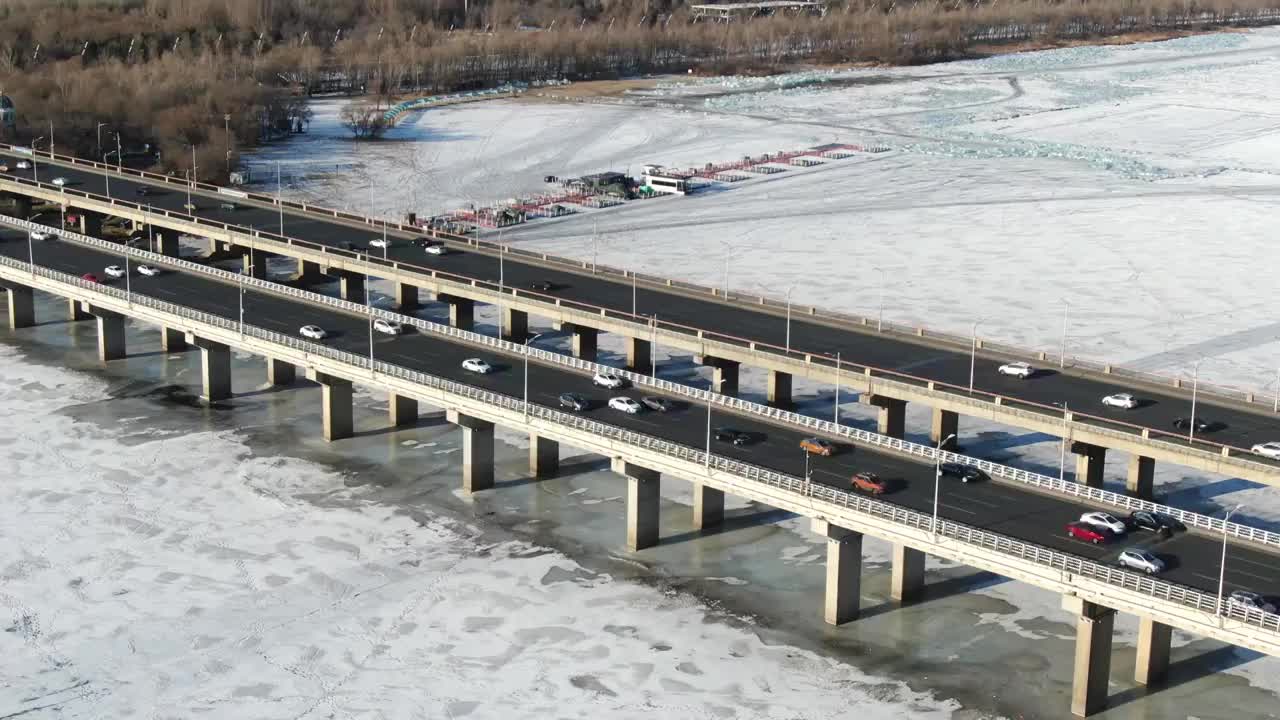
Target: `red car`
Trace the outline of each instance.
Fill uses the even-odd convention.
[[[91,273],[85,273],[82,277],[82,279],[88,282],[95,283],[99,283],[101,282],[95,274]]]
[[[869,494],[878,495],[885,493],[888,488],[887,483],[877,475],[871,472],[860,472],[852,476],[851,480],[854,489],[869,493]]]
[[[1066,529],[1068,534],[1075,539],[1086,541],[1096,544],[1107,542],[1112,538],[1112,533],[1108,530],[1098,526],[1074,522],[1067,525]]]

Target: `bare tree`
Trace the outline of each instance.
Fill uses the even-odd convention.
[[[384,112],[374,105],[366,102],[353,102],[344,106],[340,112],[340,119],[343,125],[351,131],[355,139],[375,139],[381,136],[388,127]]]

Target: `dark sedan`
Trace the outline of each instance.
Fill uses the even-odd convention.
[[[581,412],[589,409],[590,405],[589,401],[582,395],[575,393],[564,393],[559,396],[559,403],[562,408],[569,409],[577,412]]]
[[[655,396],[646,396],[641,399],[642,404],[651,410],[658,412],[669,412],[675,408],[674,403],[666,398]]]
[[[1218,423],[1207,421],[1199,417],[1195,418],[1193,423],[1192,419],[1184,417],[1178,417],[1173,420],[1172,424],[1175,429],[1182,431],[1190,431],[1193,425],[1195,432],[1200,433],[1215,431],[1219,427]]]
[[[1132,511],[1124,523],[1132,528],[1147,530],[1158,534],[1164,537],[1170,537],[1174,531],[1180,528],[1181,523],[1174,518],[1159,512],[1140,511]]]
[[[713,435],[716,441],[723,442],[727,442],[739,447],[748,445],[752,443],[753,439],[749,433],[732,428],[726,427],[715,428]]]
[[[942,476],[947,477],[954,477],[960,479],[962,483],[967,483],[980,481],[988,479],[987,474],[978,468],[954,462],[942,463],[940,468]]]
[[[532,290],[542,292],[550,292],[557,289],[557,285],[549,280],[539,280],[532,283],[530,286]]]

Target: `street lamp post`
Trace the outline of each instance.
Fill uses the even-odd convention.
[[[131,285],[131,278],[130,257],[126,246],[125,252],[123,253],[125,266],[124,268],[126,284],[126,293],[127,305],[131,307],[132,306]]]
[[[1196,416],[1198,389],[1198,374],[1200,365],[1204,358],[1203,357],[1195,362],[1193,374],[1193,390],[1191,406],[1191,412],[1189,434],[1189,441],[1194,443],[1196,420]]]
[[[652,316],[652,321],[651,325],[652,329],[650,348],[651,364],[651,376],[656,379],[656,373],[657,361],[656,357],[657,347],[657,329],[658,317],[656,313]]]
[[[98,123],[96,127],[97,143],[96,141],[97,149],[97,154],[102,155],[101,134],[101,128],[109,123]],[[105,158],[104,163],[105,165]]]
[[[284,237],[284,219],[282,197],[281,164],[277,160],[277,196],[276,200],[279,211],[279,236]]]
[[[976,331],[981,321],[973,323],[972,329],[971,352],[971,359],[969,379],[969,392],[972,393],[974,389],[975,372],[976,364],[976,350],[977,344]]]
[[[795,286],[794,284],[788,288],[786,295],[786,318],[785,341],[785,349],[789,354],[790,348],[791,326],[791,296]]]
[[[244,333],[244,302],[245,296],[244,275],[247,273],[252,273],[254,269],[252,263],[248,267],[244,267],[238,278],[239,292],[239,334],[243,339]]]
[[[841,369],[840,352],[837,350],[836,363],[835,398],[834,407],[833,422],[838,425],[840,422],[840,373]]]
[[[117,172],[120,172],[122,169],[122,149],[121,136],[119,132],[116,133],[117,145]]]
[[[44,136],[39,136],[32,141],[31,146],[33,157],[31,163],[34,181],[39,183],[38,172],[38,163],[35,159],[35,155],[36,147],[41,139],[44,139]]]
[[[1221,616],[1223,611],[1223,604],[1225,584],[1225,568],[1227,548],[1227,525],[1232,514],[1241,508],[1244,504],[1238,504],[1225,514],[1223,525],[1223,538],[1222,551],[1220,565],[1220,574],[1218,592],[1217,615]]]
[[[1063,317],[1063,326],[1060,356],[1060,368],[1065,368],[1065,359],[1067,344],[1068,322],[1068,314],[1069,304],[1064,298]]]
[[[523,404],[524,416],[527,422],[528,415],[529,395],[529,362],[530,344],[544,333],[538,333],[528,338],[524,343],[524,367],[523,390],[524,400]]]
[[[1070,416],[1069,410],[1066,403],[1064,403],[1064,409],[1063,420],[1064,428],[1060,450],[1060,471],[1059,478],[1060,482],[1065,482],[1065,459],[1069,430],[1069,424],[1068,420]]]
[[[940,482],[942,474],[941,467],[943,446],[956,437],[956,434],[952,433],[939,441],[936,447],[935,461],[935,485],[933,503],[933,516],[931,526],[931,532],[934,536],[934,541],[936,542],[939,508]]]
[[[711,394],[708,392],[707,399],[706,434],[706,442],[705,465],[709,469],[711,457],[711,433],[712,415]]]

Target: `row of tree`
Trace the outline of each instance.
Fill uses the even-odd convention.
[[[113,146],[99,137],[119,133],[127,154],[146,145],[157,153],[162,169],[180,173],[194,165],[202,179],[222,179],[240,150],[306,123],[306,97],[317,90],[380,95],[383,102],[402,92],[464,89],[515,80],[576,79],[699,68],[714,71],[770,71],[801,61],[927,62],[962,56],[981,43],[1073,37],[1261,19],[1275,0],[831,0],[824,16],[785,15],[724,24],[694,21],[684,0],[59,0],[6,0],[0,4],[0,90],[14,98],[19,117],[18,138],[27,142],[52,130],[59,151],[101,156]],[[376,135],[374,118],[356,124]]]

